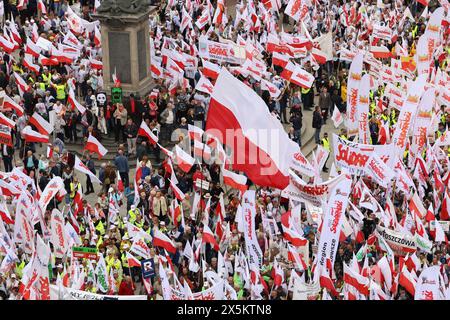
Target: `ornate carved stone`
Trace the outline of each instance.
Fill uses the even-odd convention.
[[[100,6],[96,11],[100,14],[123,15],[140,13],[147,10],[150,5],[150,1],[148,0],[103,0]]]

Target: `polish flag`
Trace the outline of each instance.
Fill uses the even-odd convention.
[[[303,19],[306,13],[308,13],[308,6],[312,3],[308,0],[309,1],[301,0],[290,0],[288,3],[284,12],[286,14],[298,22],[298,21]]]
[[[138,131],[138,137],[139,135],[142,136],[147,137],[152,144],[155,145],[158,143],[158,137],[155,135],[153,133],[146,123],[144,122],[146,121],[142,121],[141,125]]]
[[[188,130],[189,136],[191,140],[195,140],[202,141],[202,137],[204,133],[204,130],[196,126],[188,124]]]
[[[203,226],[202,242],[205,243],[210,243],[214,249],[214,250],[219,251],[219,245],[216,240],[214,235],[210,228],[206,225]]]
[[[213,90],[213,86],[209,80],[208,80],[203,74],[197,83],[195,90],[205,93],[210,95],[211,94]]]
[[[288,260],[294,263],[295,266],[297,267],[302,271],[303,271],[307,270],[307,266],[306,264],[300,255],[296,250],[294,247],[289,244],[287,244],[288,250]]]
[[[231,171],[227,170],[223,167],[222,169],[223,179],[224,184],[228,185],[232,188],[239,190],[243,193],[248,189],[247,182],[247,177],[243,175],[238,174]]]
[[[16,123],[12,120],[7,117],[2,113],[0,113],[0,125],[3,125],[8,127],[12,129],[13,128],[14,128]]]
[[[293,246],[297,247],[304,246],[308,243],[308,240],[300,236],[300,234],[294,230],[283,226],[283,238],[290,242]]]
[[[430,0],[418,0],[416,1],[426,7],[428,7]]]
[[[99,70],[102,70],[103,68],[103,63],[101,61],[91,58],[90,61],[91,68]]]
[[[38,65],[34,64],[33,60],[33,56],[29,54],[25,54],[23,61],[23,63],[24,67],[37,74],[39,73],[40,69],[40,68]]]
[[[79,171],[89,176],[92,180],[92,181],[102,184],[101,182],[94,173],[93,174],[86,165],[80,160],[78,156],[75,156],[75,162],[74,169]],[[120,179],[120,175],[118,175],[118,179]]]
[[[444,192],[444,197],[441,208],[440,215],[440,219],[443,220],[449,220],[450,218],[449,209],[450,211],[450,199],[449,195],[447,191]]]
[[[164,248],[167,251],[173,254],[175,254],[177,250],[171,239],[166,236],[166,235],[156,228],[154,229],[153,238],[153,245],[156,246]]]
[[[185,199],[185,195],[177,186],[175,182],[171,179],[169,179],[170,183],[170,186],[176,197],[179,201],[183,201]]]
[[[289,61],[290,57],[289,55],[283,54],[277,52],[273,52],[272,59],[272,64],[275,65],[280,66],[283,68],[285,68]]]
[[[320,279],[319,277],[320,286],[323,288],[327,288],[330,293],[331,294],[336,297],[339,296],[339,292],[337,292],[330,275],[332,274],[332,270],[329,270],[330,266],[332,269],[332,265],[331,267],[328,263],[326,265],[323,269],[321,269]],[[327,262],[331,261],[327,259]]]
[[[86,112],[86,108],[80,103],[77,100],[75,96],[75,94],[72,88],[71,89],[70,87],[69,92],[67,103],[72,106],[72,111],[76,108],[80,113],[82,115]]]
[[[53,148],[51,144],[48,144],[47,146],[46,155],[47,159],[49,159],[53,157]]]
[[[315,80],[314,76],[309,73],[301,68],[300,66],[293,63],[289,62],[286,67],[280,75],[282,78],[303,88],[307,89],[311,88],[312,84]]]
[[[31,39],[27,38],[27,40],[25,48],[25,53],[30,54],[36,58],[39,58],[40,54],[42,49],[34,43]]]
[[[9,28],[9,29],[14,40],[15,41],[19,44],[19,47],[22,43],[22,39],[20,34],[18,30],[17,29],[16,25],[14,21],[10,21]]]
[[[276,53],[274,52],[280,53],[291,54],[291,49],[286,45],[281,43],[279,38],[277,34],[270,33],[268,36],[266,46],[266,51],[269,52]]]
[[[202,64],[203,68],[202,72],[204,76],[213,79],[217,79],[220,73],[221,69],[219,65],[213,63],[206,60],[202,59]]]
[[[273,117],[269,112],[265,103],[253,90],[231,75],[224,67],[216,82],[211,98],[206,127],[207,130],[214,129],[220,132],[219,142],[227,145],[233,149],[234,162],[234,169],[244,172],[256,185],[267,186],[283,189],[289,184],[289,176],[288,171],[294,154],[300,148],[288,136],[280,122],[274,121]],[[234,128],[235,135],[231,138],[226,135],[226,131]],[[236,145],[242,146],[244,143],[244,147],[237,152]],[[267,132],[272,132],[271,139],[267,139]],[[246,132],[257,133],[246,136]],[[241,107],[246,104],[246,108]]]
[[[27,142],[39,142],[48,143],[49,141],[49,137],[46,135],[40,134],[40,133],[33,130],[32,130],[30,126],[26,126],[22,131],[22,135]]]
[[[386,121],[385,124],[382,120],[379,132],[378,141],[380,145],[388,144],[387,143],[391,141],[390,134],[389,121]]]
[[[0,190],[2,195],[7,196],[13,197],[14,196],[18,196],[23,192],[14,186],[9,183],[7,183],[4,179],[0,179]]]
[[[383,46],[371,46],[370,52],[373,54],[374,58],[379,59],[388,58],[392,57],[392,55],[390,51],[387,47]]]
[[[150,68],[151,71],[154,76],[159,78],[163,74],[163,70],[160,64],[155,63],[155,59],[152,59],[152,62]]]
[[[367,296],[369,295],[369,280],[356,272],[345,264],[344,262],[344,282],[353,287],[359,292],[364,295]]]
[[[119,171],[117,171],[117,188],[119,192],[124,192],[124,187],[122,179],[121,179]]]
[[[90,134],[84,149],[97,154],[99,159],[100,160],[108,151],[95,137]]]
[[[195,159],[192,157],[177,145],[175,146],[175,150],[176,164],[186,173],[188,173],[191,169],[195,162]]]
[[[0,216],[3,221],[7,224],[14,224],[14,221],[10,215],[9,211],[6,204],[2,202],[1,204],[0,202]]]
[[[99,29],[96,25],[95,27],[94,36],[94,42],[97,47],[101,47],[101,34]]]
[[[138,259],[128,252],[126,252],[126,254],[127,262],[130,268],[133,267],[141,267],[141,263],[140,262]]]
[[[59,65],[59,61],[56,59],[52,57],[53,58],[49,58],[42,55],[40,55],[38,61],[38,62],[44,66],[57,66]]]
[[[36,112],[34,112],[32,116],[29,120],[29,124],[30,123],[36,127],[41,134],[46,135],[50,135],[53,131],[53,126],[48,122],[40,115]]]
[[[0,36],[0,46],[6,53],[11,54],[15,49],[15,45],[10,41],[1,35]]]
[[[58,50],[52,49],[52,53],[51,51],[52,57],[50,58],[56,59],[59,63],[66,64],[71,64],[74,62],[75,56],[66,52],[65,52]],[[93,68],[95,67],[91,65],[92,69]]]
[[[42,15],[47,15],[47,10],[45,5],[43,1],[42,0],[38,0],[38,10],[41,11]]]
[[[407,270],[406,266],[403,266],[403,268],[399,276],[398,280],[400,285],[403,286],[413,297],[415,294],[416,281],[413,277],[411,273]]]
[[[197,140],[194,140],[194,155],[203,159],[207,161],[208,160],[211,158],[211,148],[207,145]]]
[[[274,286],[276,287],[280,287],[284,281],[284,271],[280,266],[277,260],[275,258],[273,266],[274,268]]]
[[[23,115],[24,113],[24,109],[11,98],[7,95],[4,96],[4,101],[3,108],[7,110],[11,109],[14,110],[19,117]]]
[[[327,62],[327,54],[322,51],[316,48],[313,48],[311,53],[313,57],[319,65],[324,64]]]
[[[23,97],[23,93],[27,91],[29,88],[29,87],[25,81],[18,73],[14,72],[14,78],[16,79],[16,83],[18,87],[21,97]]]

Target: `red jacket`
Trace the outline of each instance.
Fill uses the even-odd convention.
[[[127,282],[128,281],[122,280],[121,284],[120,285],[118,294],[121,295],[134,295],[134,291],[132,285]]]

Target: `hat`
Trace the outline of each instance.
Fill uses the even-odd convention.
[[[124,240],[128,240],[129,238],[129,236],[127,235],[125,235],[121,238]]]
[[[165,226],[165,222],[163,221],[161,221],[160,224],[161,226]]]
[[[129,247],[129,245],[128,244],[124,244],[123,247],[123,249],[128,249]]]
[[[104,239],[109,239],[109,237],[110,236],[106,235],[105,234]]]
[[[11,276],[11,278],[15,278],[14,279],[17,277],[16,274],[13,273]]]
[[[111,186],[108,191],[108,193],[112,193],[114,190]]]
[[[110,228],[110,230],[113,230],[117,227],[115,225],[111,225]]]
[[[136,207],[135,205],[131,205],[130,209],[131,207],[131,211],[132,209],[133,211],[137,208]],[[124,217],[124,221],[125,219],[127,217]]]
[[[56,265],[57,268],[63,268],[63,265],[61,264]]]

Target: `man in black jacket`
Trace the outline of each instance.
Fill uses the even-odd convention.
[[[133,155],[131,154],[136,154],[136,141],[138,129],[131,118],[129,118],[126,125],[125,126],[124,131],[124,135],[127,137],[128,155],[129,156]]]
[[[94,161],[92,160],[90,154],[86,155],[85,160],[83,161],[87,168],[95,175],[96,173]],[[95,192],[91,179],[89,175],[86,175],[86,195]]]
[[[13,168],[12,161],[14,154],[14,149],[11,147],[5,144],[2,144],[1,147],[1,156],[2,156],[5,169],[5,172],[9,172],[12,171]]]

